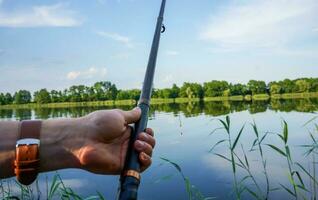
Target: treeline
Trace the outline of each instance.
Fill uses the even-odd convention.
[[[247,95],[266,94],[271,95],[289,93],[318,92],[318,78],[301,78],[293,80],[287,79],[280,81],[274,81],[267,84],[263,81],[251,80],[246,84],[234,84],[223,81],[219,81],[215,80],[201,84],[197,83],[193,83],[185,82],[180,88],[175,84],[170,88],[158,89],[154,89],[152,95],[153,98],[196,98],[213,97],[228,96]],[[115,84],[107,81],[103,81],[101,82],[96,82],[93,86],[77,85],[61,91],[55,90],[48,91],[47,89],[42,89],[31,94],[31,92],[26,90],[20,90],[14,93],[13,95],[9,93],[0,93],[0,105],[17,104],[24,104],[33,102],[42,104],[43,103],[76,102],[98,101],[115,100],[139,100],[140,89],[121,90],[117,88]]]

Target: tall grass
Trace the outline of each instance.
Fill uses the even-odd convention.
[[[82,197],[71,189],[71,188],[66,186],[63,181],[60,175],[57,172],[53,177],[50,185],[46,176],[46,194],[43,196],[42,192],[40,191],[39,184],[38,180],[36,180],[35,187],[27,186],[23,185],[16,181],[11,180],[1,181],[0,186],[0,195],[1,199],[6,200],[14,200],[12,199],[27,200],[43,199],[52,200],[58,199],[69,200],[106,200],[101,193],[97,192],[97,195],[86,197]],[[12,191],[13,188],[18,188],[18,191]],[[7,185],[4,185],[6,181]]]
[[[184,182],[187,195],[188,199],[191,200],[208,200],[215,199],[215,197],[205,197],[195,186],[191,184],[190,179],[185,175],[180,166],[176,163],[166,158],[161,157],[160,159],[173,166],[181,176]],[[161,177],[164,178],[166,177]]]
[[[255,122],[251,124],[255,137],[255,138],[250,149],[247,153],[241,143],[240,154],[235,148],[239,142],[244,128],[244,124],[235,137],[230,128],[231,120],[227,115],[225,119],[226,120],[218,119],[222,126],[212,131],[212,134],[224,128],[227,137],[216,142],[209,151],[215,155],[229,162],[233,176],[233,190],[235,194],[235,199],[242,199],[242,195],[245,193],[250,195],[253,199],[270,199],[270,192],[278,190],[284,191],[292,197],[290,198],[299,199],[317,199],[317,190],[318,182],[316,176],[316,168],[315,156],[318,152],[318,140],[315,138],[313,133],[309,133],[313,144],[301,145],[302,147],[306,148],[305,156],[312,154],[313,158],[312,165],[312,173],[300,163],[293,160],[291,151],[288,142],[289,134],[288,123],[285,121],[282,122],[282,131],[279,133],[272,133],[281,141],[281,145],[276,145],[268,143],[264,144],[265,139],[269,136],[269,131],[262,134],[259,131]],[[286,160],[286,172],[289,185],[278,183],[278,187],[272,187],[276,184],[270,181],[268,173],[269,169],[265,154],[263,148],[267,147],[273,152]],[[259,159],[257,162],[261,162],[265,184],[260,184],[253,172],[249,159],[249,153],[253,153],[251,152],[258,153]],[[227,141],[227,152],[219,153],[214,152],[215,148]],[[314,131],[318,133],[318,126],[316,123]],[[238,176],[238,170],[241,170],[243,175]],[[317,118],[313,118],[311,121],[305,124],[306,126]],[[310,183],[310,186],[304,181],[309,179]]]

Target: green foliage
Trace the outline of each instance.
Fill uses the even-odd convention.
[[[180,89],[179,97],[192,98],[203,98],[204,94],[203,88],[200,84],[196,83],[191,83],[185,82]]]
[[[20,90],[14,94],[14,103],[17,104],[23,104],[30,103],[31,101],[31,93],[29,91],[25,90]]]
[[[249,91],[246,85],[240,84],[230,84],[229,87],[230,91],[230,95],[232,96],[241,95],[245,95],[249,94]]]
[[[224,92],[228,90],[229,88],[229,84],[225,81],[218,81],[214,80],[210,82],[205,82],[203,85],[203,86],[205,97],[209,97],[224,96]]]
[[[232,100],[232,97],[238,97],[239,101],[243,99],[247,101],[256,100],[268,100],[273,94],[272,98],[277,98],[310,97],[307,92],[318,92],[318,78],[301,78],[293,80],[286,79],[282,81],[275,81],[271,82],[266,85],[264,81],[250,80],[246,85],[238,83],[236,84],[229,83],[225,81],[219,81],[215,80],[201,84],[186,82],[179,88],[176,84],[173,84],[171,88],[153,89],[152,96],[153,98],[166,99],[188,99],[197,99],[199,100],[204,98],[208,99],[219,98],[222,100]],[[115,84],[108,81],[101,81],[95,83],[93,86],[75,85],[61,91],[56,90],[48,91],[45,88],[34,92],[33,101],[40,104],[66,102],[81,102],[125,100],[139,100],[140,93],[139,89],[118,90]],[[21,90],[17,92],[13,96],[9,93],[0,93],[0,105],[8,105],[13,103],[18,104],[25,104],[31,102],[31,96],[29,91],[25,90]]]
[[[10,93],[5,93],[7,94],[1,93],[0,94],[0,105],[5,105],[12,104],[13,102],[13,98]]]
[[[304,92],[309,92],[310,88],[310,83],[305,80],[298,80],[295,82],[296,88],[296,92],[301,92],[299,93]]]
[[[250,80],[247,85],[248,88],[252,95],[258,94],[262,94],[267,92],[266,85],[264,81]]]
[[[282,87],[278,84],[271,84],[270,87],[270,94],[281,94],[282,92]]]
[[[45,89],[41,89],[40,91],[36,91],[34,94],[34,102],[42,104],[40,103],[50,103],[51,101],[51,96],[49,92]]]

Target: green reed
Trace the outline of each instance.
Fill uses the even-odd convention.
[[[43,199],[52,200],[56,199],[71,200],[106,200],[101,193],[97,192],[97,195],[86,197],[82,197],[71,189],[71,188],[66,186],[63,181],[60,175],[57,172],[53,177],[53,179],[49,185],[48,180],[46,176],[46,197],[43,197],[41,192],[39,188],[38,179],[35,183],[35,188],[31,186],[27,186],[23,185],[16,181],[8,180],[6,181],[7,185],[5,186],[3,181],[1,179],[0,187],[0,191],[1,191],[0,195],[1,199],[8,200],[16,199],[25,200]],[[13,192],[11,188],[18,187],[19,189],[19,195],[17,192]]]
[[[309,133],[313,144],[300,145],[306,149],[305,156],[312,154],[313,158],[312,167],[312,173],[301,164],[293,160],[288,141],[289,131],[287,122],[283,121],[282,129],[281,133],[271,133],[279,138],[282,143],[282,147],[278,145],[270,144],[264,144],[265,139],[269,136],[269,132],[262,134],[259,131],[255,122],[251,124],[255,137],[250,150],[247,154],[242,144],[241,145],[241,157],[238,153],[235,148],[239,142],[244,126],[244,124],[240,130],[236,135],[235,140],[232,139],[233,135],[230,129],[230,119],[227,115],[226,120],[218,119],[222,126],[213,130],[210,134],[214,134],[217,130],[226,129],[227,138],[221,139],[215,143],[209,151],[214,153],[217,156],[229,162],[231,165],[233,176],[233,191],[234,189],[236,199],[241,199],[244,192],[256,199],[269,199],[270,192],[277,190],[282,190],[288,193],[295,199],[308,199],[308,195],[312,199],[317,199],[317,190],[318,182],[316,176],[316,168],[315,156],[318,152],[318,141],[314,136],[314,132],[318,133],[318,126],[316,123],[314,130]],[[287,169],[286,170],[288,181],[290,185],[285,185],[281,183],[278,183],[279,187],[271,187],[275,183],[270,182],[268,172],[270,170],[263,149],[266,146],[286,160]],[[248,158],[250,153],[257,152],[263,169],[263,173],[266,183],[261,185],[257,180],[255,176],[252,172],[251,166]],[[217,146],[228,141],[227,148],[229,152],[221,154],[213,152]],[[237,172],[238,168],[242,170],[246,174],[242,178],[238,177]],[[304,177],[310,180],[310,186],[304,182]],[[306,125],[314,121],[318,117],[315,117],[305,124]]]
[[[250,151],[257,150],[261,159],[263,170],[266,182],[266,191],[264,197],[264,199],[268,199],[268,198],[270,191],[269,176],[268,176],[266,160],[264,156],[262,145],[262,144],[264,140],[268,134],[268,132],[262,135],[260,134],[256,124],[254,120],[253,124],[251,124],[252,127],[256,137],[250,150]],[[246,155],[244,151],[244,155],[246,159]],[[252,194],[251,191],[250,193]]]
[[[213,153],[217,156],[230,162],[232,166],[233,177],[234,181],[234,190],[236,195],[236,199],[241,199],[241,195],[245,188],[241,187],[241,182],[238,182],[237,174],[237,170],[236,166],[243,167],[240,163],[237,163],[236,161],[238,157],[235,152],[235,149],[238,143],[242,133],[245,126],[244,124],[241,129],[239,131],[236,137],[233,142],[233,140],[232,135],[230,127],[231,124],[229,116],[228,117],[227,115],[225,120],[219,119],[220,124],[221,122],[222,127],[217,128],[210,133],[212,134],[217,130],[221,129],[225,129],[227,137],[217,142],[208,152],[212,152],[215,147],[225,142],[229,143],[228,144],[228,148],[230,152],[230,157],[217,153]]]
[[[189,200],[208,200],[215,199],[215,197],[205,197],[192,183],[191,185],[190,179],[186,176],[185,175],[180,166],[176,163],[166,158],[160,157],[160,159],[173,166],[181,176],[185,184],[185,187],[187,194]],[[165,179],[165,177],[162,177],[162,179]]]

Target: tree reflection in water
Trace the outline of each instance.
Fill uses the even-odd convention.
[[[313,98],[311,99],[292,99],[286,100],[276,99],[272,99],[268,101],[252,101],[248,102],[244,101],[222,101],[200,102],[176,103],[162,104],[151,105],[150,117],[155,119],[155,112],[161,112],[172,113],[175,117],[181,112],[186,117],[191,117],[203,114],[210,116],[216,116],[225,115],[230,113],[248,110],[251,114],[265,112],[267,109],[276,111],[287,112],[295,111],[302,112],[314,112],[318,110],[318,98]],[[135,106],[120,106],[116,107],[99,106],[95,107],[83,107],[61,108],[47,108],[25,109],[14,109],[12,110],[8,109],[0,110],[0,118],[7,120],[21,120],[37,118],[42,119],[55,118],[59,118],[80,117],[96,110],[118,108],[126,110],[132,109]]]

